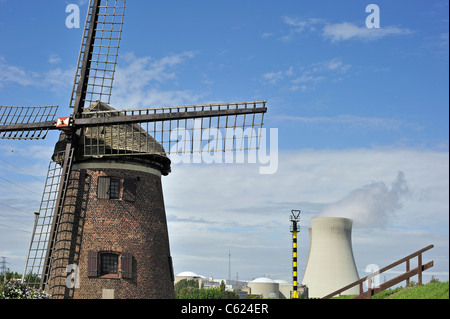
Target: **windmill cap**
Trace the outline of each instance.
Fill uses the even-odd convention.
[[[83,136],[76,142],[78,149],[75,156],[75,161],[82,161],[91,158],[102,158],[102,157],[127,159],[135,161],[156,162],[159,170],[166,176],[171,170],[170,167],[171,161],[167,156],[163,146],[159,143],[137,123],[126,123],[118,125],[102,126],[90,127],[88,126],[84,128]],[[99,117],[100,112],[109,111],[118,111],[114,115],[120,116],[122,112],[101,101],[98,101],[93,103],[87,108],[83,112],[84,117]],[[67,136],[63,131],[56,145],[52,159],[56,162],[61,164],[64,158],[64,154],[67,142],[66,139]],[[101,132],[105,127],[109,134]],[[76,133],[80,134],[79,128]],[[146,150],[144,153],[140,150]]]

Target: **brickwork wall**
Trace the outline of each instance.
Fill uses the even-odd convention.
[[[100,299],[107,292],[113,291],[114,298],[126,299],[139,298],[174,298],[173,271],[171,263],[169,242],[161,181],[161,178],[153,174],[130,170],[110,169],[84,169],[73,171],[61,220],[49,282],[49,292],[56,298]],[[120,256],[127,253],[132,255],[132,277],[126,280],[121,273],[113,278],[88,277],[88,259],[89,251],[116,253]],[[97,199],[98,177],[105,176],[122,180],[131,179],[136,182],[136,197],[134,202],[118,199]],[[66,267],[71,264],[79,266],[79,288],[68,288]],[[121,262],[119,257],[119,269]]]

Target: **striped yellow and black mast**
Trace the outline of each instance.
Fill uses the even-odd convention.
[[[297,287],[298,289],[297,270],[297,235],[300,230],[299,229],[299,224],[300,210],[291,210],[291,214],[290,219],[292,224],[291,225],[291,230],[293,242],[293,290],[292,299],[298,299],[299,297]]]

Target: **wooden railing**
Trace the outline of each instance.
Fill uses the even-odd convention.
[[[434,247],[434,245],[430,245],[395,262],[367,276],[321,298],[324,299],[329,299],[334,296],[339,295],[343,292],[355,286],[359,286],[360,294],[353,299],[370,299],[374,295],[399,283],[406,280],[406,285],[409,286],[411,277],[417,275],[418,275],[418,284],[422,286],[422,272],[434,266],[433,260],[425,264],[422,263],[422,254]],[[406,272],[394,278],[375,287],[372,287],[372,278],[373,278],[388,270],[401,264],[406,263]],[[410,260],[415,257],[418,257],[418,265],[415,269],[410,269]],[[364,282],[367,282],[368,289],[365,293],[363,289]]]

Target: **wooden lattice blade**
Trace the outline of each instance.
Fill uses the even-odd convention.
[[[60,173],[61,177],[59,183],[58,191],[56,199],[52,224],[50,231],[48,245],[43,270],[41,281],[41,288],[44,289],[48,283],[49,275],[53,265],[55,245],[58,239],[59,225],[64,208],[66,195],[70,177],[73,160],[74,150],[72,140],[68,140],[65,153],[64,160],[62,164]]]
[[[22,107],[0,106],[0,139],[42,139],[46,137],[48,130],[55,129],[55,119],[58,106],[32,107]]]
[[[91,0],[89,4],[81,45],[75,77],[71,96],[70,107],[74,109],[74,113],[78,114],[82,111],[85,105],[89,105],[95,101],[102,101],[108,104],[110,99],[122,30],[126,0]]]
[[[62,167],[58,164],[54,162],[50,162],[42,198],[40,206],[39,213],[36,218],[29,249],[25,265],[25,269],[23,275],[28,284],[33,285],[37,288],[40,284],[46,258],[48,245],[50,239],[51,229],[53,223],[54,213],[57,204],[57,200],[61,177],[62,177]]]
[[[85,157],[129,155],[164,155],[172,153],[191,153],[245,150],[258,148],[263,119],[266,112],[265,101],[228,103],[128,110],[115,110],[88,112],[83,112],[83,118],[74,119],[75,127],[83,127],[81,137]]]

